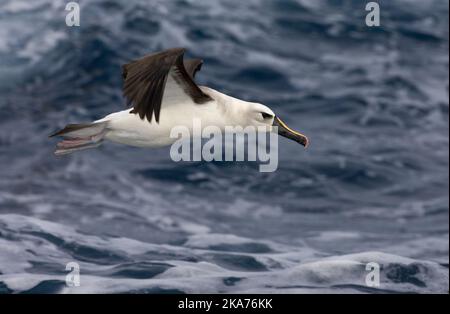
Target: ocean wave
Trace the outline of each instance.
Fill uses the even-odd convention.
[[[2,292],[19,293],[116,293],[120,292],[193,293],[231,292],[236,293],[304,293],[308,292],[335,293],[349,292],[356,293],[380,292],[403,293],[431,292],[446,293],[448,286],[448,267],[437,263],[407,258],[380,252],[366,252],[354,254],[327,256],[306,246],[298,247],[280,246],[274,243],[223,234],[208,234],[191,236],[181,245],[156,245],[125,238],[104,238],[80,233],[70,227],[24,216],[12,215],[1,215],[2,250],[0,274],[0,285]],[[377,263],[381,266],[380,288],[372,288],[365,285],[366,263]],[[80,264],[80,287],[68,287],[65,282],[65,264],[74,261]]]

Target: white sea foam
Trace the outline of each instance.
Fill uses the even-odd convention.
[[[79,262],[81,270],[81,287],[60,286],[60,293],[91,293],[95,292],[110,293],[130,291],[139,292],[166,289],[181,291],[189,293],[224,292],[294,292],[305,293],[310,292],[341,293],[340,287],[348,292],[372,292],[377,289],[365,287],[366,263],[373,262],[380,264],[382,269],[380,291],[403,292],[429,292],[446,293],[448,281],[448,269],[434,262],[414,259],[378,252],[366,252],[354,254],[320,257],[320,253],[304,248],[293,248],[264,241],[259,241],[223,234],[197,234],[182,245],[157,245],[124,238],[106,238],[80,234],[69,227],[50,222],[18,215],[0,215],[0,231],[7,236],[1,242],[0,281],[13,291],[25,291],[35,287],[40,283],[51,280],[65,282],[64,265],[70,261]],[[168,266],[166,270],[149,278],[134,279],[113,276],[109,278],[101,274],[114,272],[116,268],[133,270],[136,262],[146,263],[150,274],[152,263],[162,263]],[[278,251],[254,253],[235,251],[220,251],[220,244],[239,245],[251,243],[263,244]],[[241,269],[232,266],[234,258],[242,263],[259,263],[263,268],[258,271]],[[32,266],[38,264],[49,264],[55,272],[60,271],[59,275],[43,272]],[[111,260],[103,260],[99,255],[111,256]],[[205,258],[211,261],[195,261],[196,258]],[[14,238],[9,240],[7,235],[15,232]],[[89,252],[83,253],[84,247],[89,247]],[[127,262],[127,257],[131,257],[134,263]],[[161,260],[160,256],[171,256]]]

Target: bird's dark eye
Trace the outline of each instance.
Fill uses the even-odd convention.
[[[267,119],[272,118],[274,117],[270,114],[263,112],[261,112],[263,119]]]

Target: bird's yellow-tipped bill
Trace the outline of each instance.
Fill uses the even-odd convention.
[[[304,135],[298,132],[293,130],[286,125],[279,117],[275,116],[273,123],[273,126],[276,126],[278,129],[278,133],[279,135],[287,138],[297,142],[304,146],[305,148],[308,146],[309,142],[308,138]]]

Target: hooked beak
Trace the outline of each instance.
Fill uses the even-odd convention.
[[[273,126],[276,126],[278,129],[278,134],[289,139],[293,140],[302,145],[306,148],[307,147],[309,142],[308,138],[304,135],[289,128],[281,119],[276,116],[275,117],[273,122]]]

